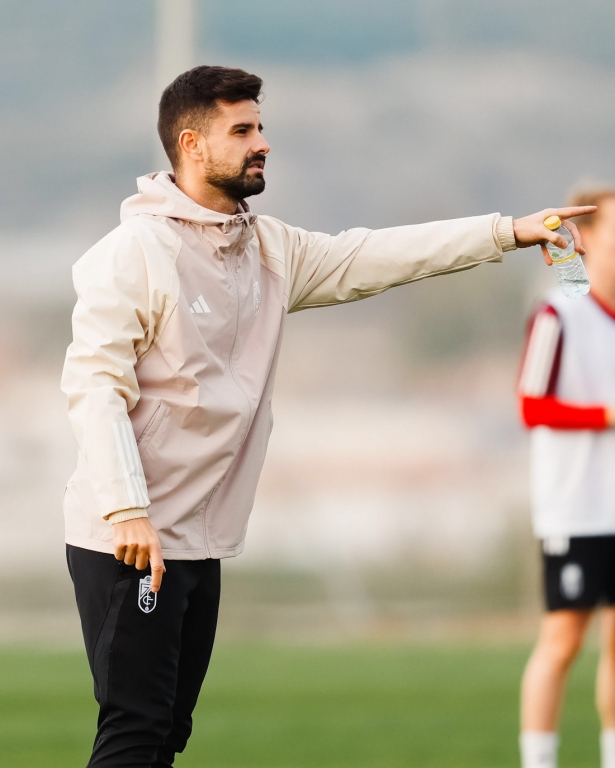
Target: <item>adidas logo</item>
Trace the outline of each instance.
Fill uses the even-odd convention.
[[[212,312],[204,299],[202,295],[200,295],[190,308],[190,312],[199,314],[206,313]]]

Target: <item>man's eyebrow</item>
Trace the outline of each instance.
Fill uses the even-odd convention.
[[[232,126],[230,130],[234,131],[242,129],[249,129],[253,128],[255,124],[250,122],[246,122],[242,123],[239,123]],[[258,127],[259,131],[263,131],[263,126],[259,123]]]

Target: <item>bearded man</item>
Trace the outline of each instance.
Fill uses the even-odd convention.
[[[381,230],[353,229],[335,236],[306,231],[251,212],[244,199],[265,190],[264,168],[270,148],[262,133],[259,105],[262,79],[241,70],[202,66],[180,75],[161,95],[158,131],[175,173],[157,173],[138,179],[138,193],[121,205],[122,224],[89,250],[73,268],[78,299],[73,317],[73,341],[67,353],[62,382],[79,447],[78,466],[64,493],[67,553],[100,713],[90,768],[161,768],[171,766],[190,738],[193,711],[207,668],[215,635],[220,589],[220,560],[242,552],[247,524],[272,425],[271,400],[286,313],[366,298],[397,285],[502,259],[502,252],[549,241],[566,246],[561,237],[543,226],[547,214],[565,218],[594,211],[593,207],[548,210],[515,221],[497,214]],[[573,224],[578,250],[583,249]]]

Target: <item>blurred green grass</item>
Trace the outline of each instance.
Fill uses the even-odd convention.
[[[356,767],[499,768],[517,766],[517,711],[518,683],[529,649],[435,646],[428,649],[395,645],[353,645],[306,647],[263,645],[227,645],[219,643],[195,717],[195,732],[185,755],[178,757],[177,768],[217,767],[324,768]],[[96,714],[85,655],[77,652],[49,652],[7,649],[0,651],[0,763],[13,768],[82,768],[87,762]],[[562,768],[583,768],[598,765],[598,724],[593,705],[593,681],[596,659],[591,649],[582,655],[570,679],[563,725]]]

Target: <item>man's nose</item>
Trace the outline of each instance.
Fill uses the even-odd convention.
[[[260,135],[259,140],[256,144],[252,149],[253,154],[261,154],[266,155],[270,152],[271,148],[264,136]]]

